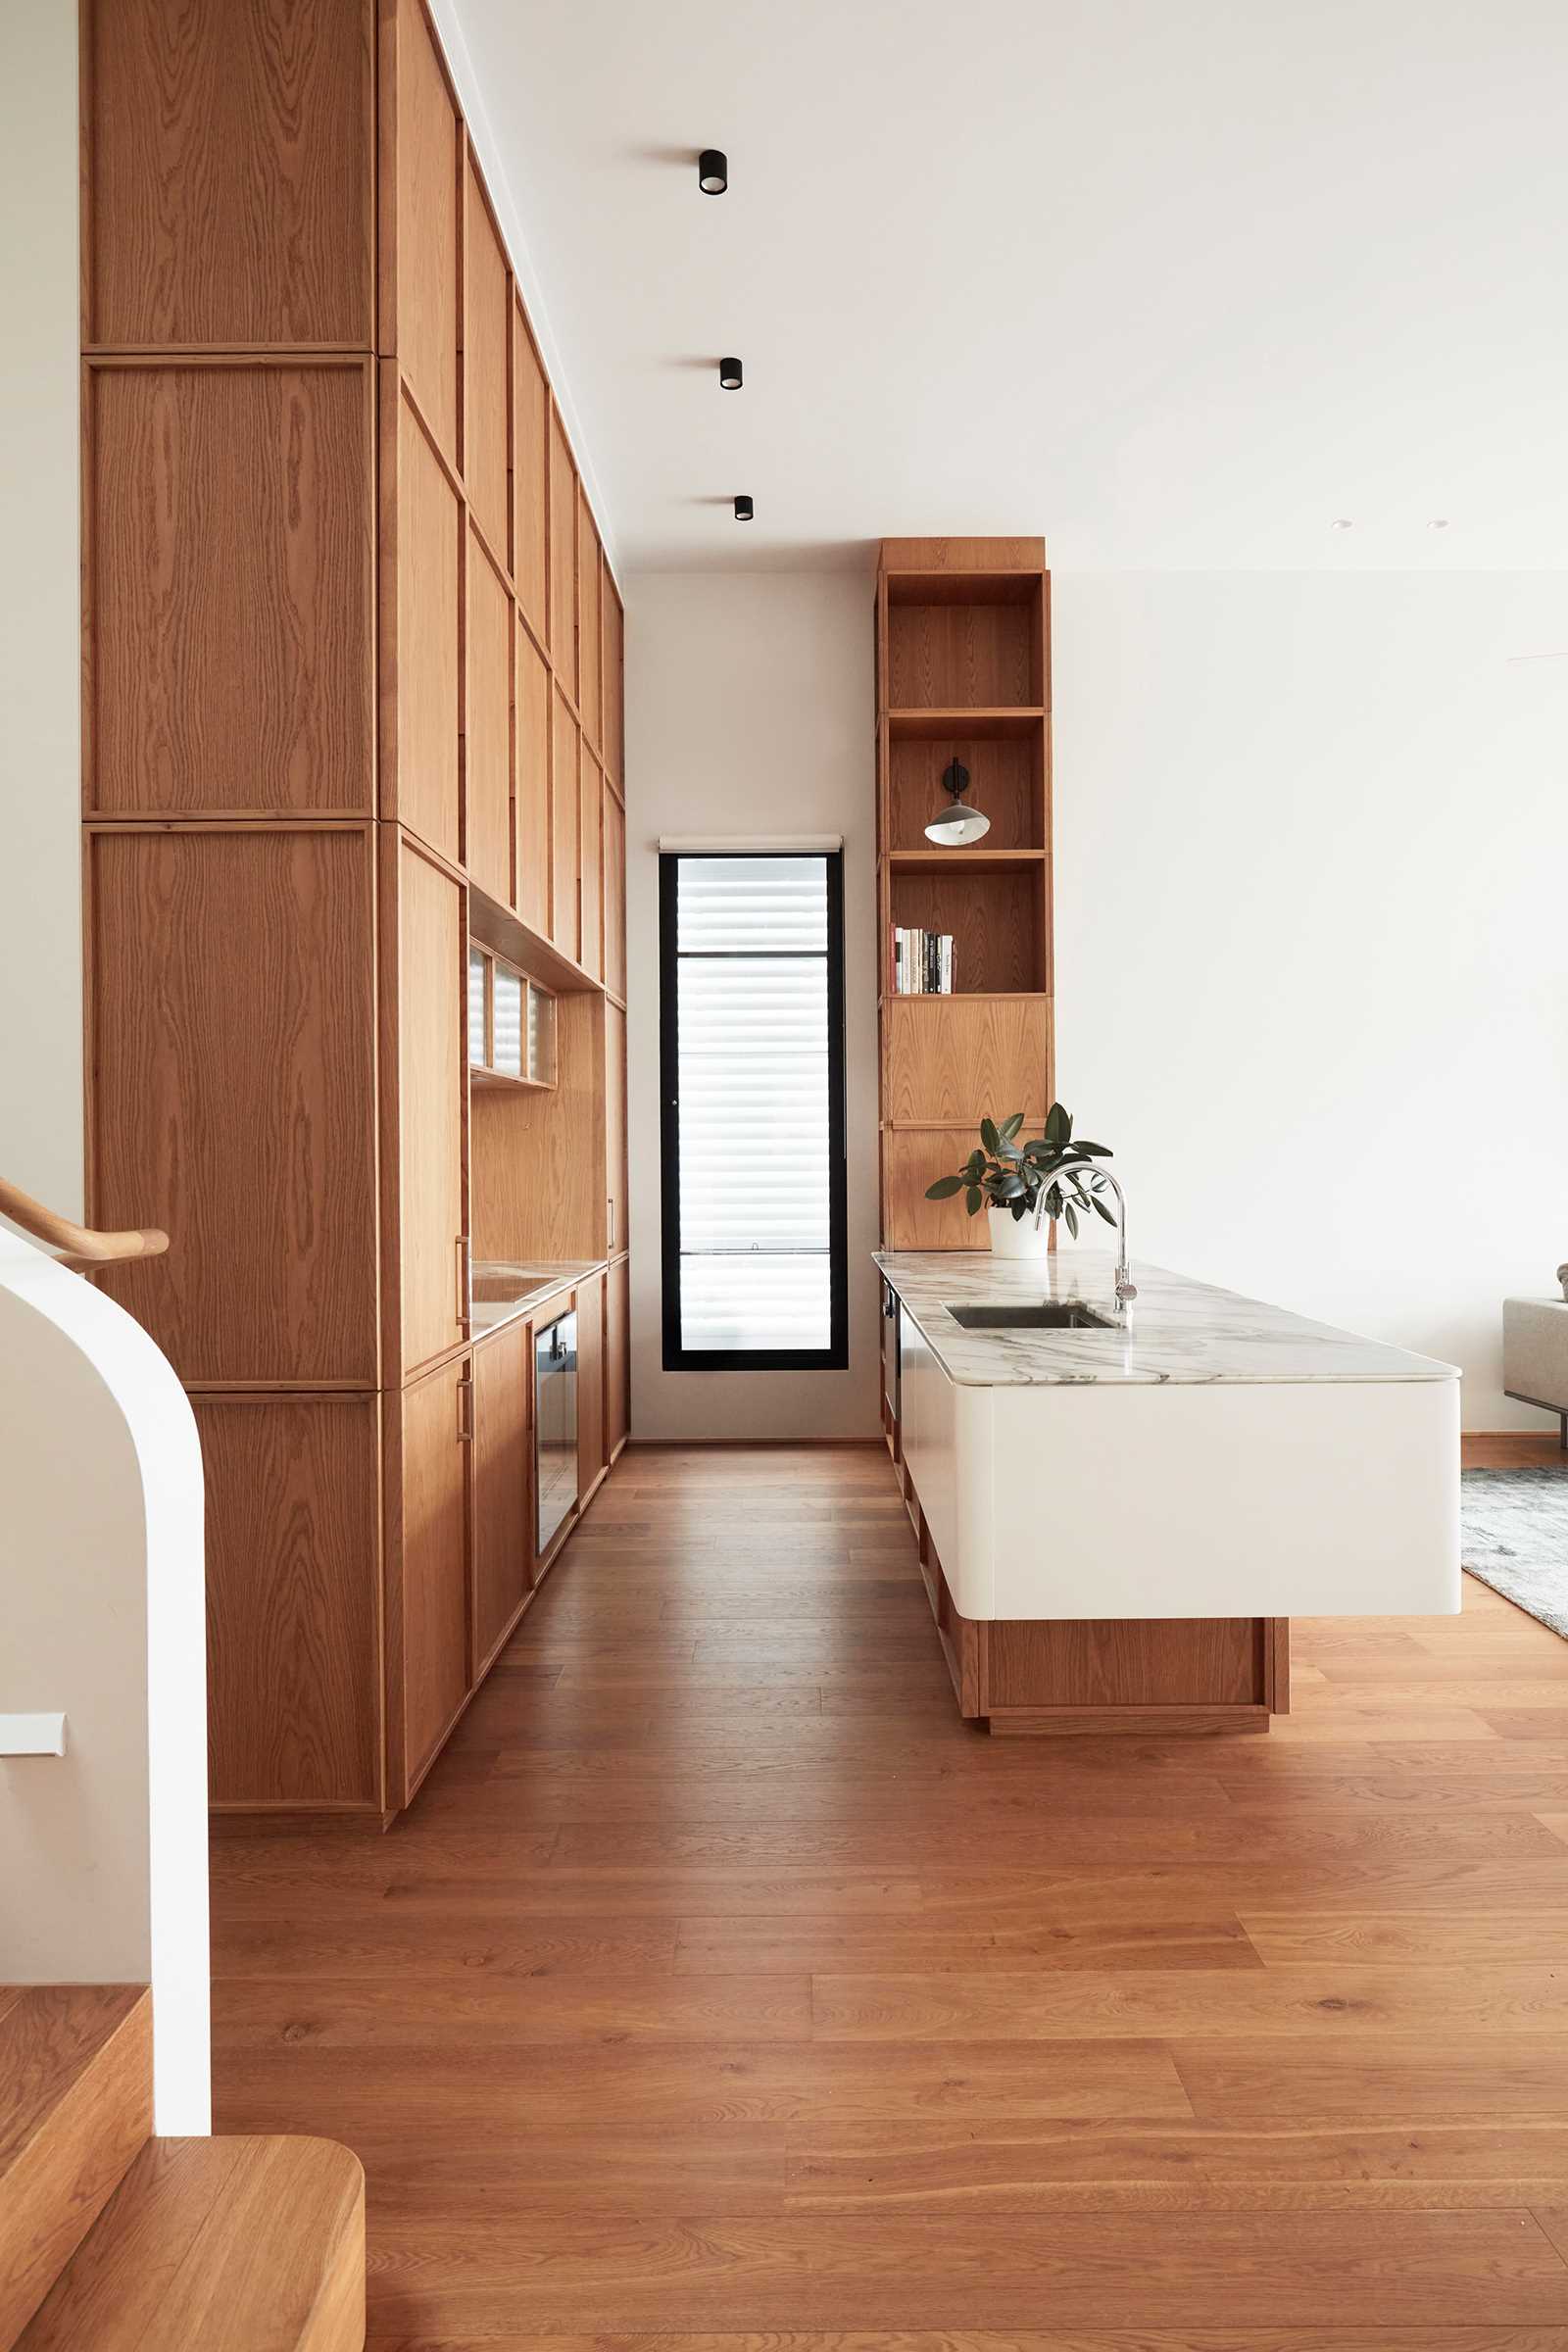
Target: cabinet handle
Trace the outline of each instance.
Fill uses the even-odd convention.
[[[457,1384],[458,1415],[458,1437],[461,1443],[469,1444],[473,1443],[473,1382],[470,1375],[460,1378]]]
[[[613,1196],[608,1196],[607,1200],[608,1215],[608,1240],[609,1248],[612,1251],[615,1246],[615,1201]]]
[[[470,1299],[470,1272],[468,1258],[468,1237],[460,1234],[455,1242],[457,1278],[456,1300],[457,1320],[466,1332],[471,1310]]]

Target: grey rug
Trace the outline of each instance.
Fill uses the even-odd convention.
[[[1561,1467],[1531,1466],[1508,1469],[1473,1469],[1461,1474],[1462,1557],[1464,1568],[1562,1637],[1568,1640],[1568,1462]]]

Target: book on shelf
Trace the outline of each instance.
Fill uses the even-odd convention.
[[[931,994],[950,995],[954,993],[955,944],[954,935],[933,933],[924,929],[895,925],[892,934],[892,985],[894,994]]]

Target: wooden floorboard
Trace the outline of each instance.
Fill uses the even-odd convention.
[[[1568,1645],[1469,1579],[1460,1619],[1298,1623],[1291,1715],[1257,1740],[994,1741],[956,1718],[887,1457],[874,1448],[631,1448],[406,1819],[384,1838],[278,1830],[216,1842],[213,1881],[218,2129],[327,2132],[358,2150],[368,2173],[371,2352],[1568,2352]],[[1497,1441],[1483,1459],[1552,1459],[1554,1448]]]

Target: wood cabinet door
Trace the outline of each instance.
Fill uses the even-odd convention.
[[[403,1724],[402,1762],[404,1802],[444,1740],[468,1690],[467,1500],[471,1395],[468,1360],[460,1357],[434,1370],[401,1393],[401,1480],[394,1513],[402,1535],[399,1549]]]
[[[395,413],[383,409],[382,466],[395,460],[397,520],[392,560],[395,564],[392,659],[383,645],[380,691],[391,717],[382,734],[383,816],[394,816],[451,861],[459,859],[462,822],[460,762],[461,704],[460,586],[463,529],[458,496],[419,419],[394,385],[385,397],[396,402]]]
[[[382,347],[395,351],[422,413],[450,464],[457,462],[460,245],[460,162],[463,126],[420,0],[395,0],[395,116],[390,125],[395,142],[395,262],[392,341]]]
[[[462,1255],[466,1232],[464,1137],[466,1091],[466,923],[462,888],[405,839],[397,847],[399,1041],[396,1132],[400,1185],[397,1206],[400,1237],[402,1372],[406,1376],[467,1336]]]
[[[605,1465],[604,1362],[604,1279],[596,1275],[578,1285],[576,1296],[577,1337],[578,1496],[584,1499]]]
[[[577,479],[567,440],[558,414],[552,406],[550,420],[549,511],[549,615],[550,647],[556,676],[575,704],[577,693],[576,608]]]
[[[519,605],[541,644],[547,640],[548,511],[550,452],[550,399],[548,383],[519,304],[514,307],[514,578]]]
[[[379,1404],[375,1396],[300,1396],[257,1392],[193,1396],[205,1479],[210,1798],[215,1807],[326,1806],[379,1813],[383,1806],[379,1596],[381,1526]]]
[[[466,287],[462,368],[466,408],[464,468],[471,512],[500,564],[510,570],[513,562],[510,540],[512,498],[510,468],[512,389],[510,348],[513,296],[508,256],[490,213],[470,153],[466,159],[464,241]]]
[[[603,872],[604,980],[611,992],[624,1000],[626,992],[625,883],[625,817],[619,802],[607,784],[603,798]]]
[[[602,573],[602,691],[604,751],[606,767],[613,780],[623,787],[623,622],[620,603],[607,564]]]
[[[629,1433],[629,1258],[622,1257],[611,1265],[606,1276],[605,1357],[605,1452],[607,1461],[612,1459]]]
[[[478,538],[470,531],[467,564],[467,725],[465,773],[466,867],[472,883],[502,906],[513,905],[513,665],[515,631],[511,596],[492,565]]]
[[[597,755],[602,750],[601,686],[601,633],[600,595],[602,561],[599,539],[587,498],[579,488],[577,531],[577,633],[579,684],[578,701],[584,738]]]
[[[529,1386],[532,1329],[527,1320],[515,1320],[482,1342],[473,1351],[473,1487],[471,1561],[473,1641],[472,1675],[477,1680],[520,1605],[530,1582],[531,1551]]]
[[[580,946],[579,835],[579,732],[565,699],[559,690],[554,694],[551,744],[551,937],[561,952],[576,962]]]
[[[88,835],[89,1215],[102,1227],[161,1226],[171,1235],[168,1254],[105,1270],[101,1285],[150,1331],[187,1384],[291,1387],[377,1386],[372,845],[368,828],[322,831],[277,827],[146,830]]]
[[[607,1253],[613,1253],[625,1250],[628,1238],[627,1213],[628,1180],[627,1136],[626,1016],[619,1006],[605,1001],[605,1138],[606,1142]]]
[[[579,865],[580,961],[585,971],[596,978],[603,976],[602,926],[602,828],[605,794],[601,770],[584,743],[580,752]]]
[[[515,713],[515,907],[522,921],[542,937],[549,935],[551,833],[550,771],[553,694],[548,666],[520,619],[516,630]]]

